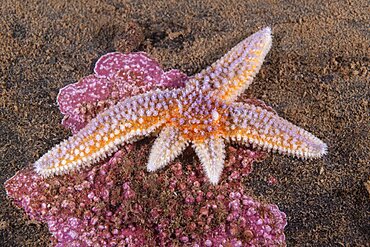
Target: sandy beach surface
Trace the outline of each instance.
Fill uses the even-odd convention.
[[[273,46],[253,84],[243,96],[259,98],[271,106],[283,117],[313,133],[327,143],[329,152],[323,159],[304,161],[271,153],[263,162],[255,164],[253,173],[247,178],[251,195],[264,201],[276,204],[287,214],[288,222],[285,232],[288,246],[367,246],[370,242],[369,194],[364,183],[370,179],[369,152],[369,110],[370,76],[369,72],[370,8],[367,0],[345,1],[274,1],[270,0],[256,1],[120,1],[116,0],[98,1],[74,1],[2,0],[0,6],[0,246],[48,246],[50,236],[46,226],[28,219],[22,210],[15,208],[6,196],[3,184],[19,170],[29,165],[54,145],[71,134],[60,124],[62,117],[56,104],[56,99],[59,89],[91,73],[95,61],[102,55],[110,51],[145,51],[160,62],[165,69],[178,68],[190,76],[211,64],[241,40],[265,26],[270,26],[273,31]],[[270,186],[267,180],[270,176],[276,178],[278,184]]]

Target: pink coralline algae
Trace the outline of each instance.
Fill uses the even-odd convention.
[[[76,83],[68,85],[60,90],[57,100],[61,113],[65,115],[62,124],[71,129],[74,134],[86,125],[89,120],[97,115],[96,113],[110,106],[131,96],[143,93],[150,90],[158,88],[177,87],[182,87],[187,79],[185,74],[177,70],[172,70],[165,72],[161,69],[160,64],[151,58],[144,52],[130,53],[125,54],[117,52],[105,54],[96,62],[93,75],[86,76]]]
[[[26,168],[7,181],[5,185],[8,196],[12,198],[15,204],[23,209],[30,218],[48,224],[54,246],[285,246],[284,229],[286,225],[286,215],[275,205],[261,203],[248,196],[243,184],[244,179],[252,170],[252,162],[265,158],[265,153],[241,148],[228,147],[228,153],[220,185],[214,186],[209,183],[198,161],[185,157],[194,157],[190,148],[186,150],[183,158],[174,161],[172,165],[160,173],[147,173],[146,168],[146,158],[149,152],[151,140],[147,139],[138,143],[123,146],[115,154],[96,165],[80,171],[44,179],[31,168]],[[124,54],[111,53],[100,58],[95,67],[95,74],[84,78],[77,83],[67,86],[61,90],[58,100],[62,113],[65,114],[64,124],[74,131],[84,126],[96,113],[126,97],[158,87],[181,87],[188,78],[181,72],[174,70],[164,73],[156,62],[143,53]],[[253,102],[264,107],[262,102]]]

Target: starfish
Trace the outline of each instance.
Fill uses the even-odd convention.
[[[191,77],[183,88],[156,90],[134,96],[120,102],[101,113],[76,134],[56,146],[34,163],[37,173],[45,177],[64,174],[73,170],[77,170],[97,162],[117,151],[119,146],[123,144],[133,142],[152,133],[159,133],[159,137],[155,141],[150,153],[146,170],[152,172],[164,167],[176,158],[188,145],[192,145],[203,166],[206,175],[212,184],[218,184],[222,172],[225,160],[225,142],[235,142],[268,151],[274,151],[302,158],[313,158],[320,157],[328,152],[326,144],[313,135],[282,118],[272,111],[253,104],[236,102],[237,97],[249,86],[260,68],[272,42],[271,29],[267,27],[255,33],[235,46],[225,55],[209,67]]]

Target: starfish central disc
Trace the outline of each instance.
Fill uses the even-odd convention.
[[[197,140],[204,140],[209,138],[223,135],[224,131],[225,122],[228,116],[228,104],[216,101],[212,92],[204,92],[199,89],[195,89],[193,90],[184,90],[179,96],[174,107],[173,111],[171,111],[171,117],[169,120],[168,124],[172,124],[179,131],[181,136],[192,141]]]

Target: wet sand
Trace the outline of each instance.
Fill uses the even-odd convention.
[[[0,3],[0,225],[0,246],[45,246],[49,244],[49,236],[46,226],[30,220],[6,198],[3,183],[19,170],[33,162],[55,144],[71,134],[60,125],[62,117],[55,102],[59,89],[91,73],[94,63],[101,55],[113,50],[126,51],[145,51],[160,62],[165,69],[176,68],[190,75],[209,65],[244,38],[263,27],[271,25],[274,35],[272,48],[253,84],[243,97],[255,97],[261,99],[271,106],[283,117],[313,133],[329,145],[329,154],[320,160],[304,161],[275,154],[255,165],[253,173],[247,178],[252,195],[265,201],[276,204],[288,215],[288,225],[285,232],[288,246],[366,246],[370,241],[369,230],[369,195],[364,184],[369,178],[369,113],[368,105],[370,88],[369,61],[369,8],[366,0],[353,1],[349,4],[339,1],[318,4],[314,1],[308,1],[304,4],[292,4],[288,1],[227,1],[167,1],[160,2],[144,1],[76,1],[77,3],[62,4],[55,0],[42,3],[34,0],[26,1],[5,0]],[[268,180],[271,176],[277,179],[277,185],[269,185]]]

